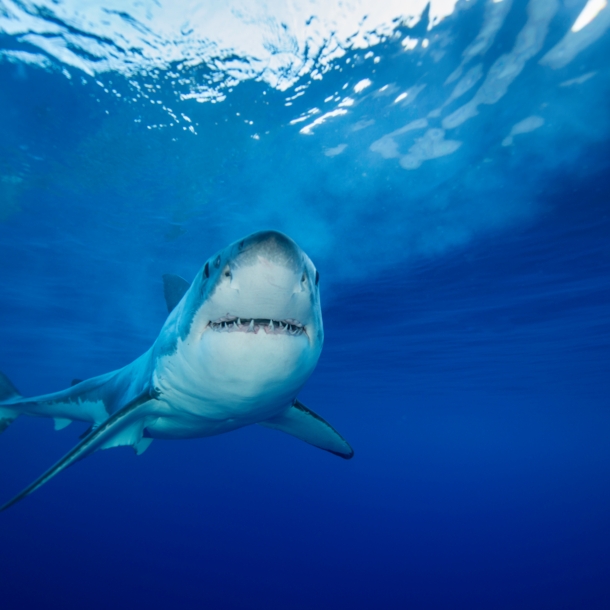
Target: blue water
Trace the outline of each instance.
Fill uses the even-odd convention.
[[[321,360],[299,399],[331,422],[356,450],[348,462],[276,432],[255,426],[205,440],[157,441],[139,458],[127,447],[97,453],[67,470],[0,517],[1,608],[502,608],[609,608],[610,600],[610,68],[609,7],[593,0],[433,3],[429,9],[402,1],[394,10],[365,2],[336,4],[335,28],[314,3],[274,4],[235,2],[214,21],[195,16],[213,3],[151,3],[143,17],[139,3],[88,2],[93,16],[87,21],[74,1],[16,3],[0,2],[0,368],[26,396],[45,393],[125,365],[150,347],[166,317],[161,275],[169,271],[191,279],[211,253],[248,233],[267,228],[285,231],[301,245],[320,270],[326,340]],[[55,433],[49,420],[21,417],[0,436],[0,503],[17,493],[77,443],[81,423]],[[379,34],[357,44],[346,34],[366,33],[371,21]]]

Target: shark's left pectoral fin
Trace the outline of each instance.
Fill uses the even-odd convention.
[[[19,494],[0,507],[0,513],[21,500],[40,487],[63,470],[99,449],[103,449],[131,443],[137,453],[142,453],[148,446],[153,439],[142,439],[142,425],[138,426],[138,421],[141,417],[141,407],[155,398],[154,392],[148,390],[132,400],[84,437],[84,439],[52,467]],[[139,437],[133,433],[134,428],[138,429]]]
[[[325,420],[296,400],[292,406],[280,415],[258,423],[263,426],[281,431],[296,437],[308,443],[346,459],[352,459],[354,451],[344,438]]]

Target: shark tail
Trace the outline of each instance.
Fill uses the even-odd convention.
[[[15,399],[21,398],[21,395],[9,379],[0,371],[0,433],[2,433],[20,414],[18,410],[14,408],[11,408],[11,402],[15,402]]]

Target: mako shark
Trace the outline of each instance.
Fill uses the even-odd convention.
[[[280,232],[266,231],[253,234],[228,246],[206,261],[192,283],[173,275],[164,275],[164,289],[169,315],[152,347],[137,359],[123,368],[83,381],[75,380],[72,387],[55,393],[28,398],[22,396],[4,374],[0,373],[0,432],[20,415],[54,418],[57,430],[76,420],[91,423],[80,443],[24,490],[0,508],[4,510],[27,496],[69,466],[98,450],[128,445],[139,455],[156,439],[182,439],[212,436],[255,424],[282,431],[346,459],[353,457],[353,449],[332,426],[297,400],[297,395],[314,370],[321,352],[324,338],[319,291],[319,274],[310,259],[293,240]]]

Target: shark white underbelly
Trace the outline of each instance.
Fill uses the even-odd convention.
[[[324,337],[319,295],[319,274],[305,253],[289,238],[277,232],[269,231],[254,234],[229,246],[207,261],[191,284],[176,276],[164,276],[165,292],[169,315],[157,339],[149,351],[123,369],[81,382],[61,392],[30,398],[22,397],[7,378],[0,372],[0,432],[21,414],[54,418],[58,429],[75,420],[90,422],[92,426],[80,443],[54,466],[27,488],[3,506],[3,510],[25,497],[68,466],[97,450],[122,445],[131,445],[139,455],[156,439],[179,439],[212,436],[256,423],[285,432],[346,459],[353,457],[352,448],[329,424],[298,401],[297,395],[315,368],[321,351]]]

